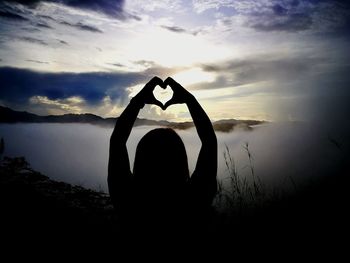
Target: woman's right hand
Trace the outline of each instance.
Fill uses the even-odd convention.
[[[164,107],[164,111],[168,106],[175,104],[187,103],[189,99],[193,97],[193,95],[189,92],[177,82],[173,79],[170,77],[168,77],[164,82],[164,86],[165,88],[168,84],[173,91],[173,96],[169,101],[165,103]]]
[[[164,107],[163,104],[156,99],[153,94],[153,91],[158,84],[163,89],[166,87],[163,82],[159,77],[155,76],[147,83],[144,87],[133,99],[135,101],[139,104],[141,108],[146,104],[153,104],[158,106],[162,108]]]

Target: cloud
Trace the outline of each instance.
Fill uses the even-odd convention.
[[[78,101],[71,98],[80,98],[83,106],[81,109],[99,109],[102,114],[113,108],[113,103],[117,101],[122,105],[129,99],[129,92],[128,87],[144,83],[153,77],[146,72],[136,73],[106,72],[76,73],[53,73],[33,71],[24,69],[5,67],[0,67],[0,93],[1,103],[6,106],[23,109],[30,111],[35,105],[37,113],[41,107],[40,112],[50,109],[64,109],[64,104],[71,104]],[[44,63],[43,61],[29,60],[34,63]],[[74,112],[79,105],[75,103]],[[68,108],[65,108],[66,112],[70,112]],[[50,104],[49,108],[45,109]]]
[[[161,25],[161,27],[169,31],[176,33],[183,33],[190,34],[196,36],[199,32],[200,34],[201,30],[196,30],[194,31],[188,30],[184,28],[176,26],[166,25]]]
[[[2,83],[0,93],[1,98],[15,102],[26,102],[31,96],[46,96],[50,99],[63,99],[73,96],[77,96],[81,97],[91,104],[96,103],[109,94],[112,99],[119,98],[125,98],[126,94],[126,87],[141,82],[147,78],[139,73],[107,73],[103,72],[81,73],[55,73],[39,72],[23,69],[3,67],[0,70],[0,83]]]
[[[97,115],[102,116],[114,117],[119,115],[123,109],[116,101],[112,101],[110,97],[107,95],[98,103],[94,105],[91,105],[85,100],[81,97],[77,96],[74,96],[63,99],[50,99],[45,96],[33,96],[29,98],[29,103],[30,111],[40,115],[44,115],[53,114],[55,115],[71,113],[79,114],[88,113],[93,113]]]
[[[210,83],[201,83],[191,86],[191,89],[210,89],[227,88],[222,91],[218,90],[214,91],[225,101],[229,101],[233,105],[246,102],[245,106],[255,107],[261,102],[261,108],[254,109],[258,112],[263,112],[275,120],[288,120],[289,115],[292,119],[310,121],[318,129],[323,129],[342,136],[350,132],[350,125],[347,121],[349,110],[348,98],[350,97],[350,92],[348,88],[350,81],[349,73],[350,68],[346,58],[342,61],[326,54],[323,58],[319,52],[318,57],[301,55],[292,57],[275,54],[269,54],[215,64],[201,65],[202,70],[215,73],[217,77],[215,81]],[[221,98],[216,98],[216,104],[220,103]]]
[[[31,43],[36,44],[47,46],[48,46],[48,43],[47,43],[43,40],[37,38],[29,37],[17,37],[17,39],[22,41]]]
[[[183,11],[183,1],[181,0],[163,0],[159,1],[149,0],[127,0],[126,3],[127,8],[133,10],[137,10],[142,13],[147,12],[153,12],[161,10],[163,11],[166,10],[171,10],[171,12],[179,12]]]
[[[336,28],[341,28],[345,26],[349,23],[350,5],[341,1],[319,0],[321,1],[309,0],[291,0],[287,1],[281,0],[268,0],[264,1],[244,0],[231,1],[225,0],[193,0],[194,11],[201,13],[207,10],[211,10],[215,9],[220,16],[217,20],[229,28],[235,27],[239,24],[244,27],[252,28],[257,31],[267,32],[272,31],[297,32],[309,30],[314,31],[325,31]],[[230,15],[225,15],[225,12],[221,11],[224,8],[231,10]]]
[[[75,73],[60,72],[60,73],[43,72],[17,68],[5,67],[0,67],[0,105],[6,106],[14,109],[30,111],[39,114],[83,113],[88,112],[105,116],[114,116],[120,113],[127,103],[132,92],[131,87],[141,87],[155,75],[165,77],[170,69],[157,67],[155,68],[149,68],[143,71],[130,73],[124,72],[97,72]],[[149,117],[153,114],[152,118],[158,118],[171,115],[165,115],[146,106],[145,113]],[[33,63],[46,63],[45,61],[30,59],[26,60]]]
[[[57,3],[76,8],[103,13],[109,16],[116,17],[122,16],[123,10],[124,0],[8,0],[4,1],[0,1],[0,2],[18,3],[27,6],[31,8],[36,8],[36,6],[42,2],[46,2]]]
[[[52,27],[46,23],[44,22],[39,22],[35,24],[37,27],[45,28],[50,29],[52,29]]]
[[[62,0],[59,2],[61,2],[66,5],[69,6],[77,8],[89,10],[96,11],[103,13],[110,16],[116,17],[121,16],[124,3],[124,0]]]
[[[69,45],[69,43],[63,40],[57,39],[57,41],[61,44],[65,45]]]
[[[168,30],[172,32],[179,33],[186,33],[187,31],[186,29],[176,26],[168,26],[162,25],[161,27]]]
[[[124,17],[136,20],[137,21],[142,21],[142,18],[140,16],[133,14],[128,13],[124,13]]]
[[[293,14],[291,15],[279,15],[270,17],[266,16],[267,17],[252,18],[248,20],[246,24],[247,26],[259,31],[278,31],[295,32],[307,30],[311,28],[313,23],[311,16],[308,14]]]
[[[76,96],[70,97],[63,99],[50,99],[46,96],[33,96],[29,98],[29,103],[35,108],[37,107],[46,110],[42,113],[45,114],[44,112],[49,112],[50,114],[54,114],[61,113],[61,114],[69,112],[70,113],[82,113],[81,110],[82,105],[83,107],[84,101],[82,98]]]
[[[221,62],[216,64],[204,64],[200,65],[203,71],[216,73],[216,78],[215,82],[198,84],[192,87],[203,89],[231,87],[255,83],[264,81],[283,82],[293,82],[303,77],[308,75],[317,70],[319,65],[326,63],[325,59],[313,57],[289,56],[281,56],[277,54],[266,54],[247,58]]]
[[[218,9],[221,7],[230,7],[234,6],[234,1],[228,0],[192,0],[193,7],[194,9],[197,13],[201,13],[207,10],[212,9]]]
[[[157,66],[155,65],[157,64],[153,61],[147,60],[141,60],[137,61],[132,62],[137,65],[140,65],[146,68],[153,67]]]
[[[26,61],[39,64],[49,64],[49,62],[42,61],[29,59],[27,60]]]
[[[272,11],[273,9],[274,14],[279,15],[286,15],[288,10],[289,9],[282,7],[280,4],[276,4],[272,6]],[[296,1],[295,1],[296,3],[298,2]]]
[[[53,18],[53,17],[46,15],[38,15],[39,18],[43,18],[44,19],[53,21],[57,22],[56,19]]]
[[[61,21],[60,24],[71,27],[81,30],[86,31],[88,31],[96,33],[102,33],[104,32],[96,27],[89,25],[84,24],[80,22],[76,23],[72,23],[64,21]]]
[[[97,33],[103,33],[102,30],[94,26],[86,24],[82,22],[70,22],[59,19],[46,15],[38,15],[32,12],[30,9],[20,8],[17,6],[7,4],[3,4],[2,5],[0,1],[0,17],[11,20],[16,21],[20,21],[24,22],[29,21],[29,25],[36,27],[34,28],[25,28],[26,31],[38,31],[38,28],[53,29],[53,27],[47,22],[49,21],[53,22],[81,30],[86,31]],[[29,3],[24,2],[30,6],[37,3],[37,1],[33,1]]]
[[[27,17],[30,16],[31,12],[27,10],[16,5],[12,5],[7,1],[2,1],[0,0],[0,18],[7,19],[5,20],[12,21],[25,22],[31,20]]]
[[[108,63],[106,64],[111,65],[117,67],[126,67],[122,64],[118,63]]]
[[[0,10],[0,17],[3,18],[11,20],[20,21],[28,21],[28,19],[23,16],[13,12],[6,10]]]

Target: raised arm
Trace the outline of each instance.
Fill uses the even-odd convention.
[[[171,100],[165,104],[165,108],[173,104],[182,103],[186,103],[192,118],[202,144],[197,161],[195,170],[191,178],[191,186],[193,187],[195,194],[198,194],[198,198],[203,199],[204,203],[211,203],[216,193],[217,187],[216,177],[217,173],[217,139],[213,127],[209,118],[194,96],[184,89],[181,85],[171,78],[169,77],[164,82],[165,85],[169,85],[173,90],[174,94]]]
[[[145,104],[154,104],[162,107],[163,105],[154,98],[153,93],[154,88],[158,85],[163,86],[163,81],[157,77],[153,77],[134,98],[132,98],[129,104],[118,119],[110,139],[109,159],[108,168],[108,182],[109,192],[113,203],[116,208],[123,204],[128,195],[129,187],[132,176],[126,144],[135,121],[141,108],[143,108]]]

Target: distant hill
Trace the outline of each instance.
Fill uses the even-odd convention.
[[[90,113],[80,114],[73,114],[55,115],[41,116],[24,111],[16,111],[6,107],[0,106],[0,123],[87,123],[96,125],[113,127],[118,118],[104,118]],[[226,119],[213,122],[213,126],[216,131],[229,132],[237,128],[245,130],[251,130],[252,126],[264,123],[264,121],[250,120],[246,120]],[[134,126],[141,126],[145,125],[150,126],[160,126],[183,130],[188,129],[194,126],[193,122],[178,122],[160,121],[137,118]]]

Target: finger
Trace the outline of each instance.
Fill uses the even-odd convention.
[[[173,104],[176,104],[175,100],[173,98],[171,99],[165,103],[164,107],[164,111],[166,109]]]
[[[149,89],[153,89],[158,85],[162,87],[163,87],[164,84],[162,79],[161,79],[157,76],[153,77],[146,85]]]
[[[153,100],[152,103],[153,104],[158,106],[163,109],[164,105],[160,102],[157,100]]]
[[[168,77],[164,82],[165,86],[169,85],[174,91],[177,90],[181,89],[179,88],[184,88],[181,85],[172,78],[170,77]]]
[[[168,85],[170,86],[176,81],[171,78],[172,77],[167,77],[165,81],[164,82],[165,85]]]

